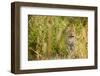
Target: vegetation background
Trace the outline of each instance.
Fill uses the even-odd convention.
[[[88,56],[88,52],[87,48],[88,43],[86,42],[88,42],[88,38],[86,37],[88,37],[87,32],[88,34],[88,18],[86,17],[79,17],[63,16],[48,16],[32,15],[28,15],[28,60],[41,60],[58,59],[74,59],[87,58]]]

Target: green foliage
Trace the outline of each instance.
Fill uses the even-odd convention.
[[[55,59],[59,59],[76,58],[87,58],[87,32],[88,30],[87,31],[88,26],[87,28],[88,21],[86,17],[75,17],[65,16],[67,17],[63,16],[40,16],[32,15],[28,15],[28,60],[38,60]],[[65,31],[68,30],[68,27],[72,27],[72,24],[74,29],[75,27],[75,32],[74,30],[75,36],[75,49],[72,53],[68,48],[70,46],[67,46],[67,44],[65,42],[67,38],[66,33]],[[51,54],[48,54],[48,50],[49,52]],[[67,33],[69,33],[68,31]]]

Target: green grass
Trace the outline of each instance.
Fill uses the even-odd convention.
[[[87,35],[88,29],[88,18],[86,17],[78,17],[62,16],[42,16],[28,15],[28,60],[41,60],[58,59],[75,59],[86,58],[88,57],[88,53],[87,46],[88,45],[87,41],[88,41]],[[70,47],[67,43],[69,37],[68,37],[70,33],[74,35],[74,50],[70,50],[69,47]]]

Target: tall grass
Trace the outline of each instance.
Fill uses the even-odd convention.
[[[87,17],[75,17],[65,16],[67,17],[63,16],[43,16],[29,15],[28,18],[28,60],[40,60],[57,59],[72,59],[87,58],[88,56],[87,44],[88,40],[87,36],[88,28],[88,21]],[[74,38],[73,38],[74,40],[73,45],[75,46],[69,46],[68,43],[69,45],[68,39],[69,37],[68,36],[70,33],[73,34]],[[72,50],[68,48],[73,47],[75,48]],[[69,30],[71,31],[68,31]]]

